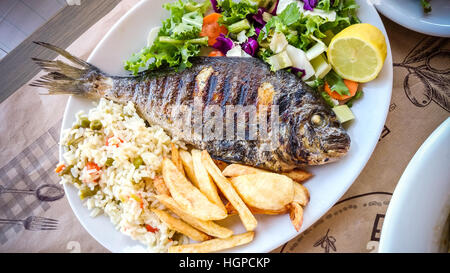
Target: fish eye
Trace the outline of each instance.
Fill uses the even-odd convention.
[[[315,127],[323,127],[326,123],[325,117],[320,113],[316,113],[312,115],[310,120],[312,125]]]

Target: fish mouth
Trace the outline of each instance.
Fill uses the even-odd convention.
[[[344,135],[334,136],[329,138],[322,141],[322,145],[321,149],[309,154],[307,158],[307,165],[322,165],[330,163],[336,161],[340,158],[346,155],[350,147],[350,137],[346,134],[342,134]]]
[[[346,155],[350,147],[350,137],[346,134],[333,135],[325,139],[322,139],[322,144],[320,149],[315,151],[314,153],[310,153],[307,159],[309,165],[321,165],[333,162]]]
[[[346,155],[350,147],[350,137],[345,133],[346,134],[335,135],[331,136],[323,141],[325,143],[324,147],[325,157],[322,162],[325,163],[336,160]]]

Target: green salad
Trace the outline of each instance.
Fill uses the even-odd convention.
[[[125,69],[136,75],[144,70],[154,70],[161,66],[169,66],[175,69],[183,69],[191,66],[190,57],[199,56],[204,48],[212,50],[209,56],[257,57],[264,61],[275,71],[283,69],[294,73],[319,93],[331,108],[339,106],[351,107],[362,95],[362,91],[357,89],[358,85],[342,78],[333,68],[327,56],[327,48],[334,36],[351,25],[361,23],[356,14],[359,7],[354,0],[210,0],[200,2],[190,0],[177,0],[163,6],[170,13],[169,18],[162,22],[162,26],[152,29],[149,35],[148,45],[125,62]]]
[[[125,64],[125,69],[136,75],[142,70],[153,70],[164,64],[175,67],[184,68],[192,66],[188,58],[199,55],[202,46],[207,46],[207,37],[199,37],[203,23],[203,17],[205,13],[210,7],[210,1],[199,3],[192,0],[178,1],[163,6],[170,12],[169,18],[162,22],[162,26],[152,31],[157,34],[154,40],[151,44],[132,56]]]

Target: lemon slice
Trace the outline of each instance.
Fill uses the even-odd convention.
[[[333,37],[329,45],[327,53],[330,62],[336,73],[343,78],[358,82],[367,82],[376,78],[383,66],[387,53],[387,48],[385,38],[383,34],[379,29],[372,25],[363,23],[352,25],[346,28]]]

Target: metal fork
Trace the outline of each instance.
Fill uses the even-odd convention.
[[[30,216],[23,220],[22,220],[0,219],[0,224],[10,224],[23,225],[26,230],[34,231],[45,230],[56,230],[58,225],[58,221],[53,219],[42,217],[34,216]]]

